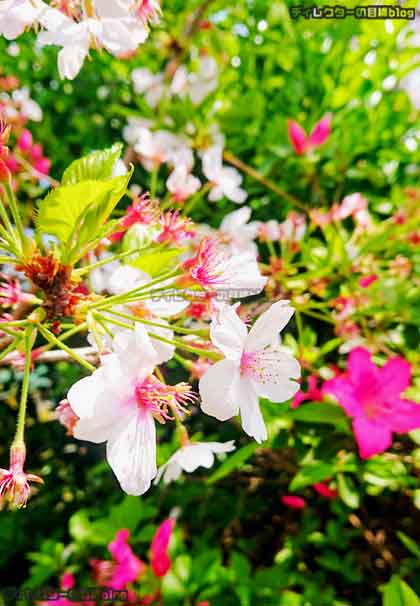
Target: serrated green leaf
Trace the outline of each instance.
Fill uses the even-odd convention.
[[[217,471],[210,476],[207,480],[207,484],[212,484],[216,482],[229,474],[236,469],[237,469],[248,460],[259,446],[257,442],[252,442],[236,451],[234,454],[229,456],[222,464]]]
[[[118,143],[107,149],[95,151],[77,160],[70,164],[63,174],[62,181],[62,185],[73,184],[88,180],[99,180],[111,178],[114,164],[121,154],[122,148],[122,144]]]
[[[40,202],[37,220],[37,232],[51,234],[60,240],[63,252],[68,255],[72,247],[76,245],[79,250],[88,242],[95,239],[97,235],[97,230],[101,228],[125,192],[129,180],[131,176],[131,172],[125,175],[102,181],[89,180],[74,184],[62,186],[51,192]]]

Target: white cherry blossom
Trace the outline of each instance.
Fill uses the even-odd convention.
[[[208,197],[210,201],[215,201],[219,200],[225,196],[232,201],[239,204],[244,202],[247,198],[247,194],[240,186],[242,182],[242,177],[238,171],[232,167],[223,166],[222,159],[223,149],[221,145],[216,145],[203,152],[202,157],[202,168],[204,174],[211,184],[211,188]]]
[[[211,325],[211,340],[223,353],[225,358],[211,366],[199,381],[199,389],[202,401],[201,406],[205,413],[224,421],[240,413],[244,431],[258,442],[264,441],[267,437],[267,432],[259,404],[259,396],[275,402],[282,402],[292,397],[299,390],[299,385],[296,381],[300,375],[300,366],[286,349],[273,346],[278,334],[289,321],[294,312],[286,300],[275,303],[257,319],[249,333],[245,324],[236,313],[234,306],[223,305]]]
[[[208,469],[213,466],[215,458],[214,454],[227,453],[235,450],[234,440],[225,443],[213,442],[202,442],[190,443],[184,446],[175,452],[164,465],[160,467],[156,476],[154,483],[156,484],[163,478],[164,484],[169,484],[170,482],[178,480],[182,472],[192,473],[199,467],[203,467]]]

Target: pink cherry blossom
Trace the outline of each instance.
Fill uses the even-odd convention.
[[[168,211],[162,214],[160,218],[160,232],[156,239],[160,243],[167,242],[176,245],[180,245],[185,244],[186,241],[194,237],[196,232],[195,233],[194,225],[191,220],[180,215],[179,211],[175,210],[176,211]]]
[[[376,281],[377,279],[378,281],[378,276],[375,274],[371,274],[371,275],[359,278],[359,284],[362,288],[366,288]]]
[[[164,577],[171,567],[171,561],[168,554],[168,549],[169,543],[175,523],[174,518],[168,518],[158,528],[153,538],[151,545],[151,566],[156,577]]]
[[[292,120],[288,120],[288,136],[296,154],[301,155],[322,145],[328,138],[331,132],[331,116],[326,114],[314,127],[311,133],[307,135],[302,127],[297,123]]]
[[[389,359],[383,367],[379,368],[372,362],[370,352],[360,346],[351,351],[347,363],[347,372],[324,383],[323,392],[335,396],[338,401],[345,411],[353,420],[353,428],[361,458],[367,458],[385,451],[391,446],[393,433],[404,433],[420,428],[420,405],[400,396],[409,387],[411,380],[411,372],[409,363],[403,358],[399,356]]]

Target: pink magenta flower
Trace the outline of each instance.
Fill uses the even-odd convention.
[[[362,288],[366,288],[376,281],[378,278],[379,277],[375,274],[373,274],[368,276],[362,277],[359,280],[359,284]]]
[[[17,142],[17,145],[20,150],[26,153],[28,153],[31,149],[33,144],[33,140],[31,132],[29,130],[25,129],[20,136]]]
[[[116,590],[126,589],[129,584],[135,582],[145,570],[147,566],[133,552],[128,542],[128,539],[130,534],[128,529],[120,529],[116,534],[115,539],[108,544],[108,549],[113,559],[112,561],[102,560],[91,560],[91,564],[96,582],[101,586],[106,586]]]
[[[411,380],[410,365],[406,360],[398,356],[390,359],[383,367],[379,368],[372,362],[370,352],[359,346],[350,353],[347,363],[347,372],[324,383],[322,392],[334,395],[345,411],[353,420],[353,429],[358,446],[361,458],[365,459],[385,451],[392,445],[392,433],[405,433],[420,427],[420,405],[410,400],[401,398],[401,394],[409,387]]]
[[[301,155],[322,145],[328,138],[331,132],[331,116],[328,114],[315,125],[311,133],[307,135],[302,127],[297,123],[292,120],[288,120],[288,136],[296,154]]]
[[[26,450],[24,445],[20,446],[12,446],[10,452],[10,467],[8,470],[4,469],[0,469],[0,508],[1,510],[7,501],[9,508],[20,508],[25,507],[30,494],[30,482],[40,483],[43,484],[43,480],[39,476],[32,474],[28,474],[23,471],[23,468],[26,456]]]
[[[169,543],[175,523],[174,519],[168,518],[158,528],[153,538],[151,545],[151,566],[156,577],[164,577],[171,567],[171,561],[168,554],[168,549]]]
[[[298,496],[294,495],[285,495],[281,497],[281,502],[286,506],[293,509],[299,509],[297,510],[303,509],[306,505],[306,501],[302,498]]]
[[[322,483],[316,483],[312,486],[317,493],[322,496],[331,500],[337,499],[338,493],[336,490],[332,489],[326,484],[321,482]]]
[[[306,391],[299,390],[295,395],[292,401],[291,408],[294,409],[298,407],[302,402],[307,401],[319,401],[323,399],[323,395],[321,391],[318,387],[318,379],[316,375],[310,375],[307,379],[308,386]]]

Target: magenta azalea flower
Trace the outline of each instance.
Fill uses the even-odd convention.
[[[288,136],[296,154],[301,155],[322,145],[328,138],[331,132],[331,116],[326,114],[314,127],[311,133],[307,135],[302,127],[297,123],[291,120],[288,120]]]
[[[168,554],[168,546],[175,523],[174,519],[168,518],[158,528],[153,538],[151,545],[151,563],[152,569],[156,577],[161,577],[165,576],[171,566],[171,561]]]
[[[401,357],[391,358],[383,367],[379,368],[372,362],[370,354],[366,349],[360,347],[353,350],[348,357],[347,372],[324,383],[322,392],[334,395],[345,411],[353,420],[353,428],[361,458],[365,459],[385,451],[392,445],[392,433],[404,433],[420,428],[420,405],[410,400],[402,398],[401,394],[409,387],[411,379],[410,366],[408,362]]]

